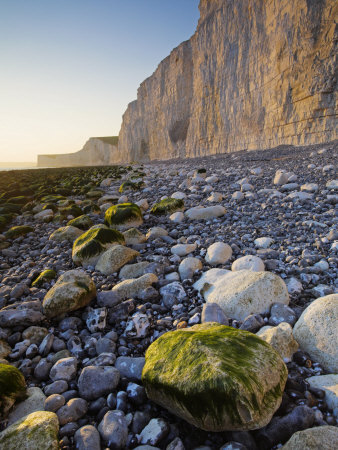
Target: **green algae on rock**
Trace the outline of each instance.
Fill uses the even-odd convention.
[[[43,301],[43,310],[46,317],[50,318],[87,306],[96,295],[96,288],[94,283],[90,277],[84,272],[76,269],[68,271],[61,275],[53,287],[46,294]]]
[[[20,371],[15,367],[10,365],[4,364],[0,364],[0,417],[5,417],[10,409],[14,404],[16,400],[23,400],[26,396],[26,385],[24,377]]]
[[[35,287],[40,287],[47,281],[49,281],[56,278],[57,275],[55,271],[51,269],[47,269],[39,274],[39,276],[33,281],[32,286]]]
[[[118,244],[124,244],[125,240],[123,236],[119,231],[103,226],[94,226],[75,240],[73,246],[72,257],[75,264],[79,265],[81,264],[85,267],[89,265],[95,265],[102,253],[104,253],[110,246]]]
[[[141,210],[137,204],[131,203],[123,203],[114,205],[107,209],[105,216],[105,222],[108,226],[123,230],[126,229],[139,226],[143,223],[143,219]]]
[[[252,333],[210,322],[184,329],[166,333],[150,345],[146,353],[146,360],[142,375],[142,380],[149,398],[195,426],[208,431],[243,430],[257,429],[267,425],[280,404],[287,377],[287,369],[280,355],[269,345]]]
[[[136,191],[140,189],[144,186],[144,182],[143,181],[135,182],[130,180],[126,180],[128,181],[123,182],[119,188],[119,192],[122,193],[129,190]]]
[[[94,225],[94,224],[91,218],[85,214],[82,215],[70,220],[67,224],[68,226],[72,226],[80,229],[85,230],[89,229],[90,227]]]
[[[60,448],[58,438],[59,424],[57,416],[55,413],[46,411],[36,411],[24,417],[13,424],[0,433],[0,448],[7,450],[17,450],[21,449],[30,450],[57,450]]]
[[[12,227],[5,233],[5,237],[8,239],[15,239],[18,237],[23,236],[30,232],[34,231],[34,228],[33,228],[29,226],[21,225],[23,226],[16,226]]]
[[[150,212],[155,215],[161,215],[170,214],[179,211],[183,211],[184,209],[184,201],[181,199],[168,198],[163,200],[162,200],[154,205],[151,210]]]

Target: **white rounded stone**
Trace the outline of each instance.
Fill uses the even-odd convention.
[[[333,373],[338,373],[338,367],[338,294],[331,294],[317,299],[310,304],[303,312],[299,319],[294,326],[294,336],[302,350],[308,353],[313,360],[320,363],[326,371]]]
[[[221,242],[217,242],[213,244],[208,248],[207,253],[205,259],[209,264],[214,265],[223,264],[229,260],[231,258],[232,254],[232,249],[228,244]]]
[[[243,321],[249,314],[264,314],[269,312],[270,308],[273,303],[278,303],[289,304],[289,298],[286,285],[280,277],[270,272],[257,272],[246,270],[243,270],[234,272],[230,271],[222,276],[218,277],[216,283],[205,282],[203,286],[199,285],[207,302],[216,303],[220,306],[228,317]]]
[[[233,262],[232,267],[231,266],[232,271],[247,270],[255,271],[256,272],[260,272],[265,270],[265,266],[263,260],[260,258],[256,256],[252,255],[246,255],[244,256],[239,258]]]

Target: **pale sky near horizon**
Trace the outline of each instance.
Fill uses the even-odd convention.
[[[67,153],[80,150],[89,137],[117,135],[128,103],[136,99],[138,85],[153,73],[160,61],[168,55],[172,49],[191,36],[195,31],[199,15],[197,0],[0,0],[0,162],[36,161],[37,154]]]

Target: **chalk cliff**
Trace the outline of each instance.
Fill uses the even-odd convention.
[[[38,155],[38,161],[37,163],[38,167],[58,167],[104,165],[108,165],[120,163],[122,159],[121,155],[118,150],[118,137],[115,136],[111,137],[94,137],[89,139],[81,150],[75,153],[42,155]]]
[[[338,4],[336,0],[231,0],[200,0],[200,19],[195,34],[172,51],[170,55],[160,63],[154,74],[144,81],[139,87],[136,101],[130,103],[124,115],[119,138],[119,154],[124,161],[180,158],[245,150],[270,148],[283,144],[301,145],[325,142],[337,139],[337,29],[335,19],[338,15]]]

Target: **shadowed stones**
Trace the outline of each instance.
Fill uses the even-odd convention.
[[[150,346],[146,353],[146,361],[142,376],[142,380],[149,398],[195,426],[210,431],[257,429],[267,424],[279,406],[287,375],[287,370],[280,355],[270,346],[253,334],[214,323],[207,323],[182,330],[165,333]]]

